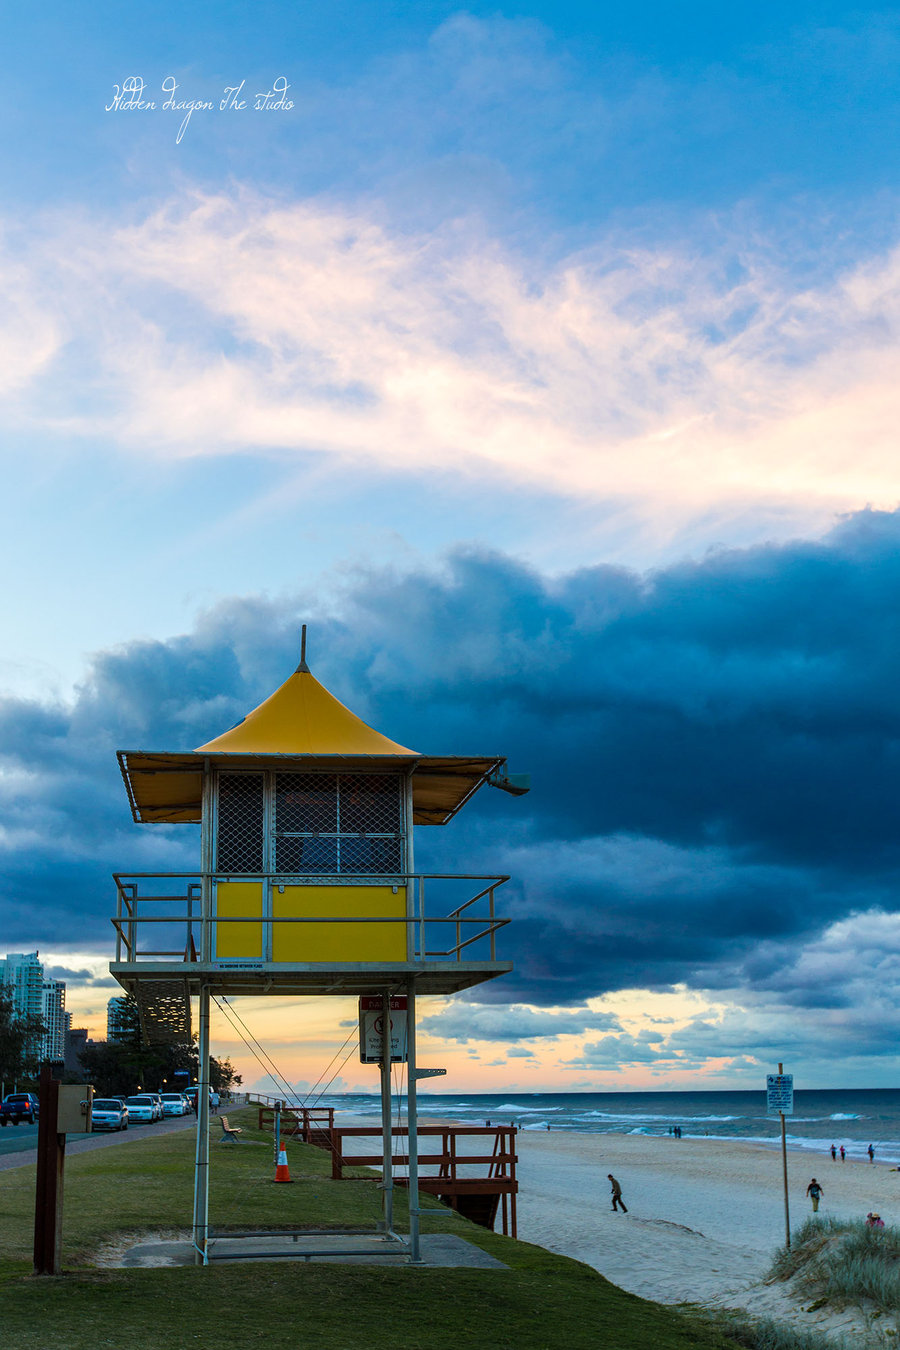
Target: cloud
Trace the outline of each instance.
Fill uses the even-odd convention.
[[[95,657],[72,703],[7,700],[0,706],[0,794],[3,806],[3,919],[9,945],[72,947],[88,938],[109,949],[110,870],[187,870],[199,861],[193,828],[132,826],[114,756],[115,748],[180,749],[202,744],[268,695],[295,665],[297,622],[319,603],[311,647],[314,671],[349,707],[399,741],[432,753],[506,752],[514,769],[531,770],[533,791],[519,800],[486,790],[446,829],[418,831],[417,860],[422,870],[513,875],[497,895],[500,912],[514,920],[500,937],[501,953],[516,963],[512,976],[485,985],[428,1024],[435,1034],[506,1041],[607,1031],[590,1053],[609,1059],[626,1045],[604,1013],[585,1013],[586,999],[622,989],[666,990],[681,983],[750,1008],[755,990],[770,1006],[838,1020],[896,981],[896,802],[900,769],[900,725],[896,694],[900,649],[895,614],[900,565],[900,516],[865,512],[847,520],[824,541],[726,551],[643,575],[603,566],[549,579],[501,555],[461,551],[430,572],[353,572],[333,600],[239,598],[204,613],[193,631],[164,642],[137,642]],[[698,1021],[693,1046],[666,1027],[665,1051],[711,1046],[714,1035]],[[658,1059],[657,1041],[636,1041],[642,1063]]]
[[[593,1030],[618,1028],[618,1019],[610,1013],[597,1013],[586,1007],[562,1011],[538,1010],[514,1004],[507,1006],[483,1006],[470,1002],[454,1002],[440,1013],[423,1018],[420,1024],[423,1031],[443,1040],[452,1040],[464,1044],[480,1040],[512,1042],[535,1039],[555,1039],[562,1035],[576,1035]]]
[[[641,516],[669,535],[690,521],[784,514],[823,527],[835,509],[896,505],[900,489],[893,435],[898,409],[894,373],[900,327],[898,252],[886,251],[813,285],[799,284],[773,254],[732,236],[637,246],[610,237],[552,259],[514,251],[469,221],[418,234],[403,230],[365,203],[273,200],[245,188],[228,193],[185,193],[130,224],[95,219],[45,223],[32,240],[7,244],[11,297],[29,294],[31,352],[21,373],[15,425],[109,440],[123,452],[144,457],[246,453],[326,458],[342,469],[349,463],[418,476],[440,471],[592,499]]]
[[[591,1070],[620,1073],[636,1066],[647,1065],[669,1069],[686,1069],[700,1067],[704,1062],[704,1057],[688,1058],[667,1049],[648,1044],[639,1037],[624,1034],[617,1036],[608,1036],[596,1041],[587,1042],[579,1055],[563,1061],[563,1068],[575,1070]],[[721,1045],[715,1053],[722,1055]]]

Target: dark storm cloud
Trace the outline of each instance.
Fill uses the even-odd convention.
[[[589,1031],[619,1029],[618,1019],[610,1013],[597,1013],[586,1007],[558,1013],[545,1012],[519,1006],[478,1006],[468,1002],[457,1001],[439,1015],[423,1018],[420,1024],[425,1033],[432,1032],[445,1040],[452,1040],[465,1044],[472,1040],[482,1040],[514,1042],[538,1038],[554,1039],[562,1035],[582,1034]]]
[[[204,614],[193,633],[162,642],[138,642],[96,656],[72,705],[50,706],[8,699],[1,706],[5,945],[108,943],[112,868],[149,870],[197,865],[194,830],[131,825],[114,750],[190,748],[230,726],[281,682],[296,664],[298,623],[310,618],[310,661],[317,676],[365,719],[404,744],[433,753],[502,752],[533,777],[532,793],[520,800],[485,790],[446,830],[420,830],[416,861],[424,869],[513,873],[501,908],[516,920],[501,937],[517,971],[481,992],[480,998],[580,1005],[587,996],[635,984],[661,988],[678,981],[731,990],[789,969],[802,945],[848,914],[891,910],[898,853],[896,822],[900,767],[900,516],[866,512],[849,519],[822,542],[733,550],[643,576],[603,565],[551,580],[503,556],[460,552],[438,573],[357,573],[329,608],[305,595],[287,603],[242,598]],[[800,972],[787,981],[782,996],[805,1001],[813,985]]]

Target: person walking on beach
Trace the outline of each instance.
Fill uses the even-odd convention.
[[[837,1153],[836,1145],[832,1144],[830,1152],[831,1154],[832,1161],[836,1161]]]
[[[613,1177],[612,1173],[607,1175],[611,1183],[611,1199],[613,1212],[617,1210],[617,1206],[621,1208],[622,1212],[627,1213],[627,1209],[622,1199],[621,1184]]]
[[[818,1211],[820,1197],[823,1193],[823,1189],[817,1181],[815,1177],[813,1177],[807,1188],[806,1193],[811,1199],[812,1207],[814,1213]]]
[[[868,1147],[867,1151],[869,1158],[870,1164],[874,1164],[874,1158],[875,1152],[873,1144],[870,1143]]]
[[[845,1147],[842,1143],[839,1150],[842,1163],[845,1162]]]

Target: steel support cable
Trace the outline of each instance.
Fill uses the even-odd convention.
[[[286,1094],[289,1102],[293,1102],[298,1095],[295,1090],[277,1067],[272,1059],[255,1038],[237,1011],[223,996],[222,1002],[215,1000],[217,1004],[228,1017],[238,1034],[251,1051],[264,1070]],[[332,1076],[324,1086],[316,1101],[321,1100],[354,1051],[352,1046],[340,1063]],[[355,1027],[348,1035],[343,1043],[317,1081],[313,1091],[328,1070],[355,1035]],[[247,1037],[251,1039],[268,1061],[271,1068],[267,1066],[256,1052]],[[308,1093],[303,1103],[304,1106],[312,1093]],[[240,1030],[241,1025],[246,1030],[246,1037]],[[235,1026],[235,1019],[240,1025]]]
[[[302,1105],[307,1106],[326,1074],[345,1049],[350,1041],[357,1034],[355,1025],[348,1034],[345,1040],[321,1073],[316,1081],[303,1097]],[[324,1095],[338,1073],[353,1052],[352,1048],[341,1062],[336,1071],[321,1090],[315,1100],[311,1105],[315,1107]]]
[[[239,1011],[229,1003],[227,998],[223,995],[220,1003],[216,1000],[220,1007],[224,1004],[241,1025],[248,1036],[270,1066],[267,1072],[277,1087],[281,1085],[282,1092],[285,1087],[292,1096],[294,1090],[269,1053],[263,1047],[247,1025]]]
[[[213,1001],[219,1009],[223,1012],[233,1028],[266,1074],[271,1074],[264,1062],[256,1052],[253,1045],[243,1033],[231,1015],[233,1011],[224,999],[221,1003],[217,997],[213,995]],[[228,1213],[233,1213],[233,1204],[228,1209]],[[274,1124],[273,1126],[273,1138],[274,1136]]]
[[[356,1046],[351,1046],[333,1074],[331,1078],[322,1090],[317,1100],[321,1100],[333,1081],[339,1074],[354,1053]],[[342,1050],[355,1035],[355,1027],[349,1034],[341,1048]],[[336,1148],[329,1135],[329,1147],[332,1154],[336,1154]],[[331,1064],[333,1063],[340,1051],[332,1058]],[[381,1205],[379,1201],[378,1206],[378,1212],[381,1213]],[[391,1174],[393,1177],[393,1162]]]
[[[292,1091],[290,1085],[270,1058],[248,1030],[247,1036],[241,1029],[241,1020],[235,1010],[230,1007],[224,999],[220,1001],[217,997],[213,996],[216,1006],[223,1012],[233,1028],[244,1043],[263,1070],[264,1074],[273,1079],[276,1085],[281,1086],[281,1090],[287,1089],[289,1095]],[[254,1046],[258,1047],[260,1054]]]
[[[335,1070],[331,1077],[321,1090],[316,1099],[311,1105],[309,1109],[314,1109],[316,1106],[326,1094],[331,1086],[355,1051],[355,1046],[351,1046]],[[354,1033],[351,1034],[344,1043],[341,1048],[342,1051]],[[333,1063],[337,1055],[335,1055],[330,1063]]]
[[[279,1079],[289,1098],[294,1095],[294,1090],[249,1030],[236,1010],[228,1004],[224,995],[221,1001],[213,994],[213,1000],[224,1014],[264,1071],[277,1082]],[[323,1089],[319,1099],[323,1096],[354,1052],[352,1045]],[[340,1049],[334,1056],[327,1067],[331,1067],[337,1057],[353,1037],[356,1029],[354,1027],[348,1035]],[[270,1070],[254,1049],[254,1043],[272,1066]],[[329,1136],[329,1150],[335,1152],[334,1145]],[[241,1029],[241,1025],[246,1029],[246,1036]],[[323,1073],[318,1081],[323,1077]]]
[[[396,1097],[397,1123],[398,1130],[402,1128],[402,1102],[404,1075],[408,1072],[404,1061],[392,1066],[395,1097]],[[409,1165],[405,1164],[405,1174],[408,1179]],[[407,1137],[408,1135],[408,1119],[407,1121]],[[407,1145],[407,1157],[409,1150]],[[404,1165],[398,1164],[399,1168]]]
[[[355,1047],[351,1046],[316,1099],[307,1109],[314,1109],[323,1096],[327,1093],[328,1089],[340,1073],[354,1052]],[[354,1035],[354,1031],[351,1031],[340,1049],[332,1058],[328,1067],[332,1064]],[[335,1148],[329,1135],[329,1148],[334,1154]],[[309,1097],[304,1099],[304,1107],[308,1103]],[[327,1068],[320,1077],[320,1082]]]
[[[253,1050],[254,1056],[264,1069],[267,1074],[281,1091],[287,1091],[287,1095],[292,1097],[295,1093],[293,1088],[264,1048],[258,1041],[235,1008],[227,1002],[227,998],[223,997],[221,1001],[215,997],[216,1005],[228,1015],[232,1025],[248,1046],[252,1050],[251,1042],[259,1050],[259,1056]],[[260,1054],[267,1063],[265,1063],[259,1058]],[[239,1025],[235,1025],[235,1020]]]

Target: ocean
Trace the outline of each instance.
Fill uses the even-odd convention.
[[[522,1130],[556,1130],[595,1133],[666,1135],[675,1124],[681,1127],[683,1136],[733,1139],[780,1146],[780,1119],[766,1114],[765,1091],[491,1094],[439,1094],[418,1092],[420,1117],[466,1123],[516,1124]],[[864,1158],[869,1143],[875,1146],[876,1160],[900,1167],[900,1089],[848,1089],[844,1090],[797,1090],[794,1095],[794,1113],[786,1118],[787,1146],[828,1156],[831,1144],[844,1145],[848,1159]],[[380,1118],[380,1100],[375,1094],[331,1094],[306,1103],[335,1107],[336,1112]]]

